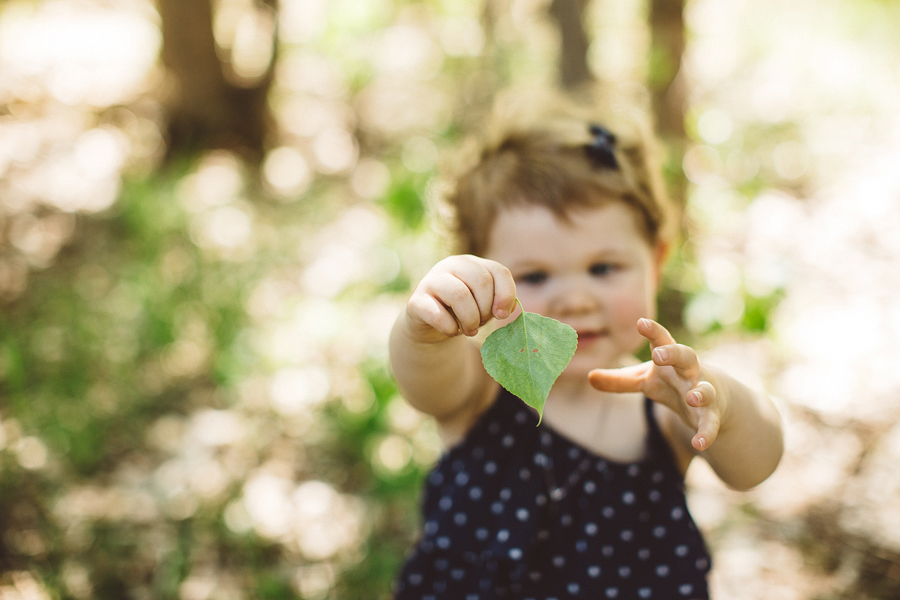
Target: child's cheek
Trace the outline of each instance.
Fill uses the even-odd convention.
[[[636,325],[639,318],[647,318],[656,319],[656,308],[654,303],[646,298],[646,294],[627,294],[623,293],[611,299],[610,306],[612,319],[615,324],[615,328],[633,342],[636,346],[642,343],[644,338],[638,333]]]

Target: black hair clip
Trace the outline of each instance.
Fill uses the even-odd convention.
[[[593,138],[592,141],[584,146],[586,155],[596,166],[614,169],[618,169],[619,165],[614,153],[614,149],[616,141],[615,135],[605,128],[596,124],[589,124],[589,131]]]

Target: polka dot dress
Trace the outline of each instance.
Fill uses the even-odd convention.
[[[402,570],[396,586],[396,600],[562,600],[575,598],[664,599],[708,599],[706,577],[711,561],[701,536],[687,510],[682,479],[654,418],[651,401],[645,401],[649,427],[648,450],[644,460],[632,463],[613,462],[590,452],[537,421],[536,415],[505,390],[473,427],[463,442],[446,452],[427,480],[423,504],[424,532]]]

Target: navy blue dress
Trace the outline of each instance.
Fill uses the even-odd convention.
[[[504,389],[493,404],[479,419],[463,441],[446,452],[428,478],[423,501],[423,533],[396,582],[395,600],[561,600],[574,598],[665,599],[708,599],[707,576],[711,563],[704,541],[687,509],[682,478],[654,416],[651,400],[645,400],[649,434],[645,458],[634,463],[619,463],[594,454],[545,425],[537,426],[537,415]]]

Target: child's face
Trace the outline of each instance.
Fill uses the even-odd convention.
[[[638,318],[655,318],[655,300],[663,255],[662,248],[654,248],[639,231],[633,210],[621,202],[613,201],[603,207],[572,211],[570,223],[560,220],[548,209],[536,206],[517,207],[500,211],[493,225],[485,258],[497,261],[510,269],[516,282],[518,298],[525,310],[556,319],[573,327],[579,335],[578,350],[563,375],[584,376],[590,369],[615,367],[639,348],[643,340],[635,328]]]

